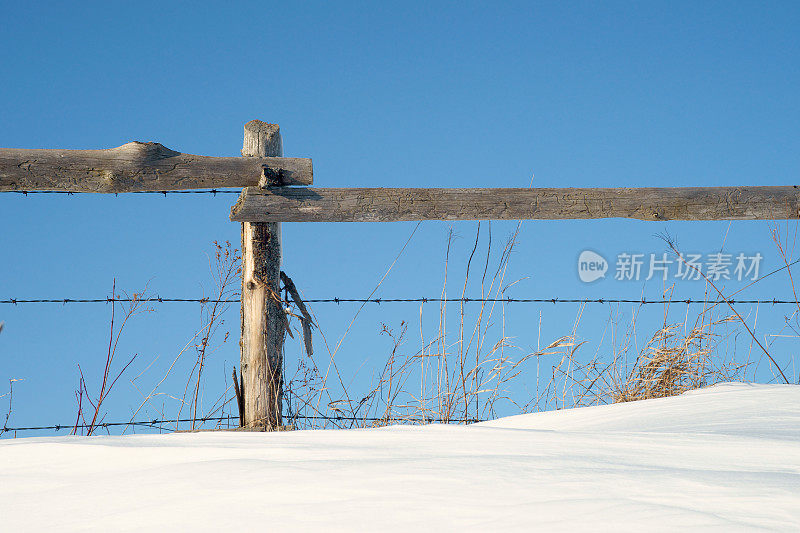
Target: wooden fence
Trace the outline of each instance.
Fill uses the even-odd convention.
[[[280,296],[281,283],[301,308],[307,348],[310,352],[310,319],[289,277],[281,272],[281,222],[402,221],[416,220],[553,219],[628,218],[653,221],[682,220],[717,220],[800,219],[800,189],[796,186],[701,187],[676,188],[476,188],[472,189],[402,188],[311,188],[313,175],[311,159],[283,157],[279,126],[255,120],[245,123],[242,158],[197,156],[173,151],[157,143],[132,142],[114,149],[101,150],[0,149],[0,191],[56,191],[90,193],[115,193],[201,189],[244,188],[229,217],[242,223],[241,360],[237,397],[242,427],[272,429],[282,428],[282,348],[288,324]]]

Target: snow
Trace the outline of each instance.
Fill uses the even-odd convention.
[[[729,531],[759,529],[790,530],[800,528],[800,386],[729,383],[665,399],[511,417],[472,426],[395,426],[381,429],[266,433],[215,432],[115,437],[64,437],[0,440],[0,529],[8,531],[55,529],[64,531],[157,530],[374,530],[397,531],[436,530],[565,530],[664,531],[684,527]]]

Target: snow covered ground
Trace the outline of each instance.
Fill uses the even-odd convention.
[[[0,529],[4,531],[39,530],[368,530],[572,530],[659,531],[684,527],[725,531],[756,529],[800,530],[800,386],[724,384],[674,398],[512,417],[472,426],[395,427],[367,430],[265,433],[220,432],[122,437],[63,437],[0,440]]]

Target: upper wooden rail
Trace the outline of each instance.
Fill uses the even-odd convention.
[[[120,147],[102,150],[14,149],[0,148],[0,191],[21,191],[44,190],[81,192],[114,193],[142,191],[161,191],[206,188],[245,187],[268,183],[279,183],[283,185],[310,185],[314,181],[311,159],[275,157],[213,157],[185,154],[171,150],[158,143],[131,142]]]
[[[676,220],[725,220],[800,219],[800,188],[796,186],[755,186],[747,187],[625,188],[504,188],[480,189],[322,188],[247,187],[231,210],[231,220],[257,222],[280,221],[291,222],[409,221],[416,220],[486,220],[628,218],[653,221]]]

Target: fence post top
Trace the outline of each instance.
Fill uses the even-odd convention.
[[[242,156],[249,157],[255,157],[264,156],[264,154],[282,154],[282,143],[279,125],[267,123],[259,120],[251,120],[244,125],[244,138],[242,152]]]
[[[280,129],[278,124],[269,123],[259,120],[255,119],[246,123],[244,127],[246,131],[256,132],[261,130],[268,131],[272,131],[276,132]]]

